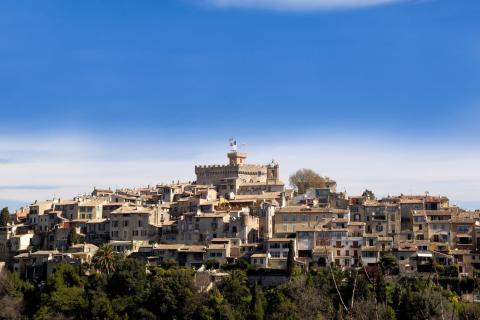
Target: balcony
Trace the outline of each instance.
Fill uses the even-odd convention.
[[[363,237],[364,233],[362,232],[351,232],[347,235],[350,237]]]
[[[382,251],[382,247],[379,245],[363,245],[359,247],[362,249],[360,250],[365,251]]]

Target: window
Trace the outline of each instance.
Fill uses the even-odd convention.
[[[127,220],[124,221],[124,225],[126,228],[129,224],[129,221]]]
[[[457,232],[468,232],[469,230],[469,226],[467,225],[457,225]]]
[[[138,227],[142,227],[142,221],[140,220],[138,220]]]
[[[280,258],[280,252],[272,252],[270,253],[272,258]]]
[[[362,251],[362,257],[367,258],[375,258],[376,256],[376,252],[372,251]]]

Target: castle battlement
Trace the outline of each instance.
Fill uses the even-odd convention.
[[[195,172],[197,176],[197,183],[200,184],[213,185],[227,194],[230,192],[236,193],[240,185],[247,183],[272,183],[278,180],[278,165],[267,164],[263,165],[253,164],[246,164],[245,160],[248,154],[234,151],[227,154],[229,160],[229,164],[195,165]]]
[[[223,164],[224,165],[218,164],[213,164],[211,165],[197,165],[196,164],[195,169],[208,169],[217,168],[234,169],[238,169],[240,168],[245,170],[252,169],[265,169],[270,165],[266,165],[246,164],[237,165]]]

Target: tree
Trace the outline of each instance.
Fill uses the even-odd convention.
[[[0,307],[0,319],[18,319],[22,318],[22,314],[25,310],[25,305],[24,294],[33,289],[33,286],[26,282],[22,281],[16,273],[11,273],[5,270],[6,271],[0,271]]]
[[[152,269],[149,281],[151,288],[150,293],[146,300],[146,307],[160,319],[181,319],[184,314],[187,307],[191,307],[191,301],[196,292],[194,281],[194,271],[189,269],[170,269],[166,270],[158,267]],[[202,310],[202,313],[206,313],[206,310]]]
[[[476,303],[468,303],[463,306],[459,313],[459,319],[464,320],[471,320],[480,319],[480,306]]]
[[[128,319],[151,319],[151,315],[148,310],[138,310],[143,307],[150,288],[147,277],[145,264],[137,259],[128,258],[120,260],[116,265],[115,270],[108,278],[108,281],[106,289],[108,296],[112,298],[112,305],[115,313],[123,317],[128,317]]]
[[[266,300],[262,289],[255,283],[254,287],[252,289],[251,312],[250,317],[251,320],[263,320],[265,317]]]
[[[10,221],[10,214],[8,208],[9,207],[5,207],[1,210],[0,215],[0,227],[6,227]]]
[[[305,194],[306,190],[313,187],[322,188],[326,188],[326,182],[324,178],[314,171],[310,169],[301,169],[297,171],[297,172],[290,176],[289,180],[291,185],[297,188],[299,194]]]
[[[376,199],[374,194],[373,191],[367,189],[362,193],[362,197],[364,197],[370,200],[374,200]]]
[[[220,266],[220,262],[219,264],[218,260],[214,259],[208,259],[205,264],[207,269],[218,269]]]
[[[50,316],[57,318],[58,314],[63,315],[68,318],[74,318],[81,319],[87,311],[88,304],[86,298],[84,288],[84,280],[79,274],[76,268],[66,263],[59,264],[55,271],[48,276],[44,292],[42,293],[41,306],[35,315],[35,319],[44,319]]]
[[[287,262],[287,275],[290,277],[292,277],[295,265],[294,262],[294,244],[293,240],[290,240],[289,244],[289,248]]]
[[[105,272],[108,275],[115,270],[116,264],[118,260],[118,254],[114,251],[112,246],[108,245],[102,245],[98,250],[94,256],[92,260],[95,269],[101,272]]]
[[[380,266],[383,272],[387,275],[393,274],[397,274],[399,270],[399,266],[397,258],[391,253],[387,252],[383,254],[382,255],[379,262],[380,262]]]
[[[76,228],[72,227],[69,232],[68,236],[67,241],[68,246],[70,247],[78,243],[78,236],[76,232]]]
[[[245,272],[240,270],[234,270],[229,278],[225,279],[219,286],[219,289],[226,302],[228,302],[232,307],[232,311],[234,314],[235,318],[245,318],[250,313],[251,299],[252,297],[249,289],[247,286],[247,277]]]

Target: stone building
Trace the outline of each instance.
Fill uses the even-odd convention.
[[[255,165],[246,163],[247,154],[241,152],[233,151],[228,154],[229,164],[219,165],[203,165],[194,167],[197,178],[196,183],[200,185],[211,185],[215,186],[220,196],[229,198],[231,193],[236,194],[243,185],[242,190],[251,188],[255,189],[255,192],[277,190],[283,186],[279,179],[279,165],[273,162],[267,165]]]

